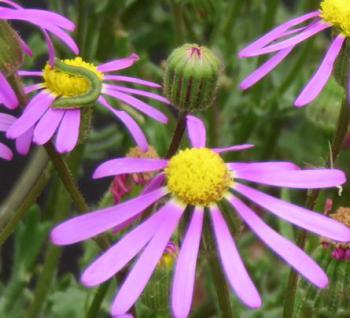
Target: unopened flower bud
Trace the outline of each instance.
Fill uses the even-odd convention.
[[[168,58],[164,80],[164,92],[166,96],[172,103],[176,107],[181,110],[188,111],[202,110],[211,106],[215,100],[218,85],[218,81],[222,66],[220,61],[211,50],[205,47],[194,44],[186,44],[174,50]]]
[[[0,72],[6,76],[10,75],[17,71],[23,63],[23,51],[21,45],[19,36],[11,27],[7,22],[0,20]]]

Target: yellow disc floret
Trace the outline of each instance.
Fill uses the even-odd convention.
[[[193,148],[181,151],[176,155],[170,159],[165,172],[167,179],[167,186],[172,195],[182,203],[186,205],[191,205],[208,206],[219,201],[224,197],[233,181],[230,172],[225,163],[219,155],[211,150],[206,148]]]
[[[350,0],[324,0],[321,4],[321,16],[323,20],[329,23],[340,30],[341,33],[350,38]]]
[[[81,76],[77,75],[69,74],[47,64],[43,71],[43,76],[45,81],[45,85],[53,94],[57,96],[68,97],[80,96],[86,94],[90,89],[90,84],[88,80]],[[101,81],[103,78],[103,74],[97,70],[96,66],[90,63],[85,62],[79,56],[74,59],[69,59],[61,61],[69,65],[83,68],[93,72]]]

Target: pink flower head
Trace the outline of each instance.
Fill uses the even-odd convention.
[[[343,172],[333,169],[322,169],[302,170],[291,162],[225,163],[221,157],[224,152],[248,149],[253,145],[243,145],[212,149],[206,148],[206,131],[202,121],[192,116],[187,116],[187,129],[192,147],[181,151],[169,159],[147,159],[121,158],[108,161],[99,166],[94,174],[94,178],[99,178],[123,174],[155,171],[159,172],[140,196],[121,204],[76,217],[57,226],[51,233],[51,240],[57,245],[67,245],[86,240],[114,228],[124,222],[142,214],[145,209],[158,202],[162,204],[157,211],[123,237],[112,247],[97,258],[83,273],[81,280],[84,285],[90,287],[98,285],[109,279],[122,269],[139,254],[126,279],[120,288],[112,305],[112,314],[116,316],[126,313],[137,300],[153,273],[184,213],[191,213],[191,218],[178,255],[176,263],[171,296],[171,301],[174,317],[188,317],[191,306],[195,279],[196,263],[201,239],[204,216],[210,219],[222,266],[228,283],[243,303],[252,308],[260,307],[262,302],[259,293],[251,279],[239,254],[233,237],[217,202],[225,199],[250,228],[264,243],[308,280],[322,289],[328,282],[326,274],[307,254],[267,225],[244,201],[250,201],[271,213],[308,231],[340,241],[348,241],[350,237],[350,230],[342,224],[325,216],[279,199],[245,184],[249,182],[276,187],[284,187],[301,189],[324,188],[339,186],[345,182],[345,176]],[[191,212],[185,207],[193,207]]]
[[[88,92],[89,84],[79,76],[73,76],[47,64],[43,71],[19,71],[19,75],[24,77],[31,76],[39,78],[41,82],[26,87],[26,93],[36,92],[21,116],[9,129],[7,137],[15,139],[33,129],[33,142],[42,146],[56,135],[56,148],[59,153],[71,152],[78,143],[80,128],[81,108],[74,104],[69,107],[55,108],[54,103],[65,97],[78,97]],[[167,123],[167,118],[163,113],[134,96],[142,96],[168,104],[168,100],[160,95],[143,90],[112,84],[109,82],[117,82],[122,84],[129,83],[155,88],[160,88],[158,84],[137,78],[111,74],[116,71],[128,68],[134,64],[139,58],[135,53],[127,57],[96,66],[85,62],[79,57],[69,60],[65,60],[64,63],[93,72],[100,83],[101,87],[96,100],[98,104],[112,112],[127,128],[139,147],[145,151],[148,149],[147,139],[138,124],[126,111],[114,109],[106,98],[115,99],[136,109],[155,120],[162,123]]]
[[[30,148],[31,140],[30,136],[27,135],[29,134],[24,134],[24,135],[17,139],[16,140],[16,146],[17,152],[23,155],[27,154]],[[0,132],[7,132],[8,128],[16,121],[15,117],[8,114],[2,113],[0,113]],[[0,143],[0,158],[7,160],[11,160],[13,157],[13,153],[11,149],[9,147],[2,143]]]
[[[320,66],[315,74],[296,99],[295,104],[296,107],[302,107],[310,103],[316,99],[328,81],[332,73],[335,62],[345,42],[346,38],[350,36],[350,24],[348,19],[350,12],[350,2],[347,0],[323,0],[319,11],[315,11],[289,21],[279,26],[240,51],[239,58],[246,58],[270,54],[274,54],[271,58],[251,74],[242,82],[240,86],[243,90],[247,89],[255,84],[267,75],[281,63],[293,50],[298,44],[327,29],[333,28],[338,34],[331,44]]]
[[[48,47],[50,64],[53,65],[55,56],[54,46],[51,39],[50,34],[53,34],[73,52],[78,55],[79,50],[76,44],[67,31],[74,31],[75,27],[74,23],[62,16],[56,13],[44,10],[32,9],[26,9],[12,1],[8,0],[0,0],[0,20],[10,21],[15,20],[28,22],[40,28],[44,35]],[[0,103],[2,103],[8,108],[12,109],[18,106],[18,100],[4,76],[0,73]],[[32,53],[29,47],[24,41],[20,39],[22,48],[25,53],[31,55]]]

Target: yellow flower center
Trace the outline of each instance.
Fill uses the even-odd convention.
[[[340,30],[345,36],[350,37],[350,0],[324,0],[321,4],[321,16],[324,20]]]
[[[86,94],[90,89],[90,82],[82,76],[67,73],[50,66],[47,63],[43,71],[43,75],[45,82],[46,87],[54,94],[57,96],[68,97],[80,96]],[[85,62],[79,57],[75,57],[77,58],[63,60],[62,62],[69,65],[83,68],[95,73],[97,77],[101,80],[103,79],[103,74],[97,70],[96,66],[90,63]]]
[[[231,174],[222,158],[218,154],[207,148],[194,148],[181,151],[178,154],[171,158],[165,171],[167,179],[167,186],[170,192],[182,203],[186,205],[191,205],[208,206],[222,199],[227,192],[233,181]]]

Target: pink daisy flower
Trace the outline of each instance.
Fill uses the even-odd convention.
[[[15,20],[28,22],[40,28],[44,35],[48,47],[50,64],[53,65],[55,56],[54,46],[51,39],[50,34],[55,36],[71,50],[76,54],[79,54],[79,49],[70,35],[65,32],[69,31],[73,31],[75,27],[74,23],[62,16],[56,13],[44,10],[32,9],[26,9],[12,1],[8,0],[0,0],[0,20],[7,21]],[[0,74],[0,103],[3,103],[7,108],[12,109],[18,107],[18,100],[11,87],[8,83],[4,74]],[[31,55],[31,50],[25,42],[19,38],[23,50],[26,54]]]
[[[23,155],[27,154],[28,153],[30,148],[31,140],[30,136],[28,134],[24,134],[24,135],[17,139],[16,140],[16,146],[17,152]],[[0,113],[0,132],[4,132],[6,133],[8,129],[16,120],[17,119],[13,116],[8,114],[2,113]],[[0,143],[0,158],[7,160],[11,160],[13,157],[13,153],[12,151],[9,147],[2,143]]]
[[[43,145],[56,136],[56,148],[59,153],[71,152],[78,143],[80,128],[82,107],[78,100],[80,96],[86,96],[90,95],[91,84],[88,80],[80,75],[70,73],[47,64],[43,71],[18,71],[21,77],[32,76],[39,78],[41,82],[25,87],[26,93],[36,92],[21,116],[8,130],[7,137],[14,139],[32,131],[33,141],[39,145]],[[67,65],[89,72],[95,79],[98,84],[98,90],[92,92],[92,98],[89,104],[94,104],[97,100],[98,104],[112,112],[127,128],[139,147],[146,152],[148,146],[146,137],[137,123],[127,112],[114,109],[108,101],[108,98],[115,99],[134,108],[160,123],[167,123],[167,117],[160,111],[137,98],[133,95],[145,97],[168,104],[168,100],[160,95],[146,91],[113,84],[116,82],[121,84],[130,83],[153,88],[160,88],[158,84],[137,78],[113,74],[113,72],[128,68],[134,64],[139,58],[135,53],[128,57],[111,61],[97,66],[85,62],[79,57],[62,61]],[[71,100],[70,105],[61,105],[55,106],[56,102]]]
[[[59,225],[51,231],[51,241],[57,245],[68,245],[83,241],[109,230],[141,214],[149,207],[158,202],[163,204],[159,210],[133,229],[112,247],[97,258],[83,273],[81,281],[85,286],[92,287],[100,284],[111,278],[139,254],[126,279],[120,288],[112,305],[112,316],[125,314],[134,305],[153,273],[184,212],[191,213],[191,220],[184,236],[176,264],[171,295],[171,302],[174,317],[187,317],[190,311],[195,280],[196,262],[199,250],[204,217],[210,218],[221,261],[228,283],[243,303],[252,308],[261,306],[261,298],[244,265],[224,217],[217,204],[222,200],[226,200],[250,228],[264,243],[308,280],[317,286],[323,288],[328,284],[327,275],[305,252],[283,237],[265,223],[244,201],[250,201],[282,219],[314,233],[340,241],[350,241],[350,230],[342,224],[325,216],[281,200],[245,184],[250,182],[277,187],[308,189],[339,186],[345,182],[344,172],[333,169],[324,169],[302,170],[291,162],[225,163],[220,156],[223,152],[245,150],[252,145],[244,145],[212,149],[206,148],[206,130],[201,120],[188,115],[187,128],[192,147],[180,151],[170,159],[146,159],[124,158],[107,161],[98,167],[94,174],[94,178],[98,178],[133,173],[161,171],[138,197],[117,205],[74,218]],[[186,207],[192,207],[190,212]]]
[[[289,21],[279,26],[251,44],[239,52],[239,58],[245,58],[259,56],[267,54],[274,54],[272,57],[251,74],[242,82],[240,86],[243,90],[247,89],[255,84],[267,75],[281,63],[293,50],[298,44],[323,31],[331,28],[338,34],[331,44],[320,66],[312,78],[302,91],[295,101],[295,106],[300,107],[307,105],[316,99],[328,81],[332,73],[337,58],[346,40],[350,35],[350,22],[349,18],[350,12],[350,2],[347,0],[325,0],[321,2],[319,11],[315,11]],[[309,24],[304,25],[305,21]]]

